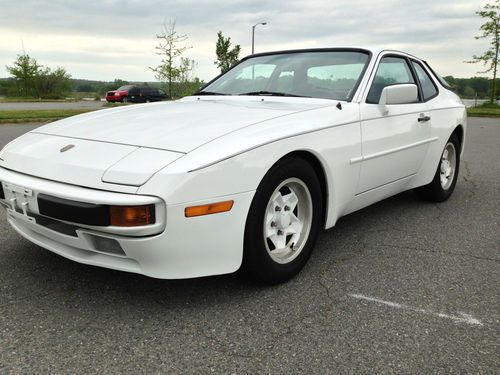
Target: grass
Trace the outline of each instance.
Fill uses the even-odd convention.
[[[468,116],[475,117],[486,117],[499,118],[500,116],[500,105],[496,104],[488,103],[488,102],[479,106],[468,108],[467,107],[467,112]]]
[[[0,111],[0,123],[15,123],[38,122],[47,122],[57,120],[68,117],[88,112],[95,111],[92,109],[52,109],[48,110],[4,110]]]
[[[41,99],[26,97],[13,97],[9,98],[0,98],[0,103],[7,103],[28,102],[74,102],[79,100],[75,98],[63,99]]]

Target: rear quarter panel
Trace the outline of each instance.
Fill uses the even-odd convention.
[[[461,150],[462,154],[465,144],[467,125],[467,115],[465,107],[457,95],[446,89],[440,87],[440,95],[428,102],[428,113],[431,118],[431,137],[438,137],[437,141],[431,143],[418,174],[410,187],[417,187],[430,183],[435,175],[440,158],[447,141],[458,126],[462,127],[464,131],[464,135]]]

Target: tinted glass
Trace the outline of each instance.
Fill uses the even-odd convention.
[[[378,103],[383,89],[387,86],[398,84],[402,84],[415,83],[409,66],[404,58],[392,57],[383,57],[381,60],[377,69],[377,72],[367,97],[367,103]]]
[[[428,74],[420,64],[416,62],[412,61],[414,67],[417,74],[418,79],[420,82],[422,88],[424,100],[426,100],[436,95],[438,91],[437,90],[432,80]]]
[[[242,62],[206,87],[201,91],[214,92],[229,95],[239,95],[260,91],[277,92],[287,95],[342,100],[350,100],[359,81],[362,73],[369,59],[369,53],[349,51],[320,51],[316,52],[307,52],[287,53],[252,57]]]
[[[117,89],[117,90],[126,91],[127,91],[134,87],[133,85],[124,85],[126,86],[122,86]]]

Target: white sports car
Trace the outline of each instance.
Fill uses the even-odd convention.
[[[14,140],[0,152],[0,202],[6,208],[9,224],[25,238],[51,251],[78,262],[168,279],[185,278],[230,273],[242,267],[255,279],[268,283],[283,282],[298,273],[310,256],[320,229],[333,227],[340,217],[405,190],[415,189],[418,195],[428,200],[443,201],[451,195],[456,183],[466,130],[466,111],[461,101],[427,63],[409,54],[392,50],[356,48],[328,48],[264,53],[247,57],[229,71],[210,82],[195,95],[176,101],[122,107],[76,116],[40,127]]]

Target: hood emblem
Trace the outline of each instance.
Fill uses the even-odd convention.
[[[75,147],[76,146],[72,144],[68,144],[70,145],[67,145],[60,149],[61,154],[63,152],[65,152]]]

